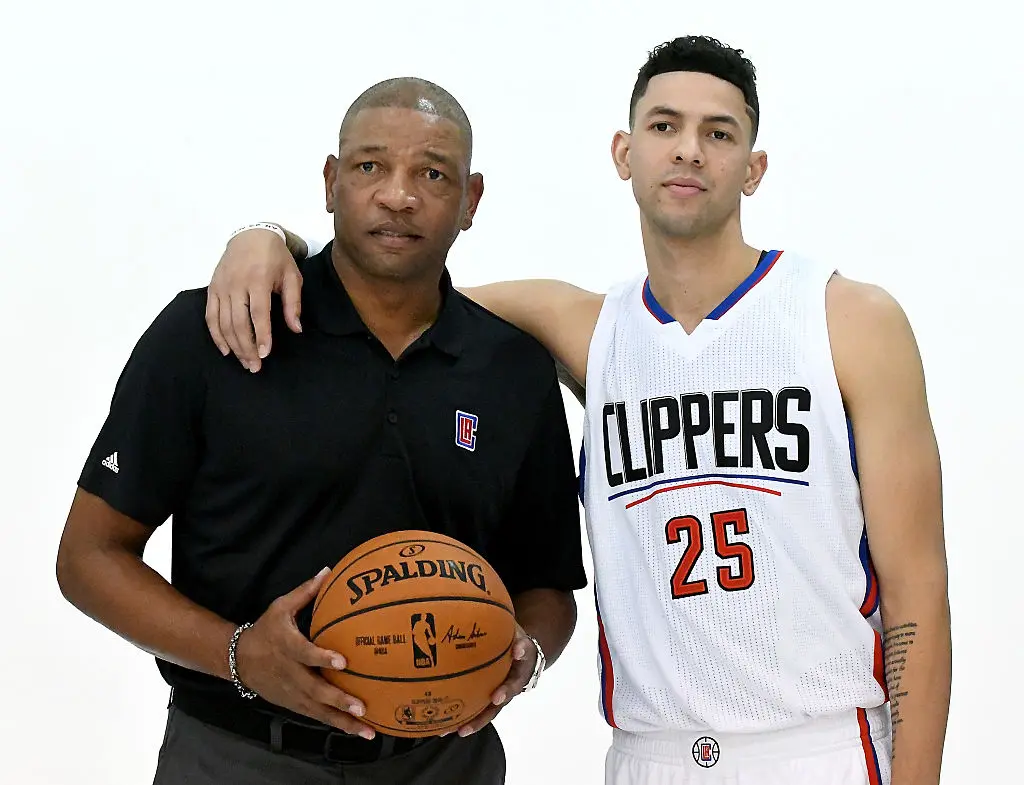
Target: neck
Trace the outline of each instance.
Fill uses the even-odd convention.
[[[724,225],[714,232],[702,236],[682,238],[667,236],[641,218],[642,236],[652,292],[659,303],[687,332],[691,331],[739,285],[756,266],[760,251],[746,244],[742,236],[737,212]]]
[[[410,279],[391,279],[371,275],[354,263],[335,243],[332,249],[332,261],[340,279],[357,312],[367,327],[396,359],[436,321],[441,305],[440,276],[432,271],[425,275]]]

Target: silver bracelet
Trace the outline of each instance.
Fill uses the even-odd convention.
[[[251,623],[245,623],[237,628],[234,632],[229,646],[228,655],[229,670],[232,681],[243,698],[251,700],[257,697],[257,693],[247,688],[241,680],[238,674],[237,663],[237,646],[239,638],[243,632],[254,625]]]
[[[535,646],[537,655],[533,671],[530,680],[523,689],[523,693],[529,691],[535,688],[543,671],[546,666],[546,659],[542,649],[538,641],[532,636],[527,635]]]
[[[259,222],[241,227],[233,231],[229,236],[228,241],[240,234],[247,231],[255,229],[261,229],[270,231],[276,233],[287,245],[287,238],[282,228],[274,224],[265,222]]]

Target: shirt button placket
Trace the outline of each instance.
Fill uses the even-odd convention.
[[[392,384],[388,384],[388,410],[387,419],[388,423],[395,425],[398,423],[398,415],[393,407],[394,401],[394,395],[392,391]],[[400,376],[400,372],[396,363],[389,369],[388,374],[389,382],[396,382]]]

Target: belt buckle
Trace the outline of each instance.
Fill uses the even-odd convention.
[[[381,746],[376,740],[370,741],[342,732],[330,731],[324,741],[323,755],[325,759],[333,763],[367,763],[376,761],[380,755]]]

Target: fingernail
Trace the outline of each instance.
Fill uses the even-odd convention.
[[[468,728],[464,727],[459,729],[458,734],[459,736],[464,738],[472,734],[473,731]]]
[[[443,738],[451,734],[452,731],[446,731],[440,734],[439,733],[440,738]]]
[[[258,371],[260,366],[257,361],[253,361],[249,367],[250,372],[254,374]]]
[[[371,740],[375,737],[375,732],[371,729],[367,728],[360,731],[358,735],[364,738],[364,739]]]
[[[356,716],[363,716],[365,712],[364,707],[358,704],[353,704],[348,712]]]
[[[261,344],[258,348],[259,358],[263,359],[267,357],[269,353],[265,345]]]
[[[323,577],[329,573],[331,569],[330,567],[325,566],[316,576],[318,579]]]
[[[337,670],[342,670],[346,667],[347,663],[344,657],[340,655],[336,655],[332,657],[331,662],[332,667]]]
[[[503,691],[496,694],[494,701],[494,705],[500,705],[504,703],[508,695]]]

